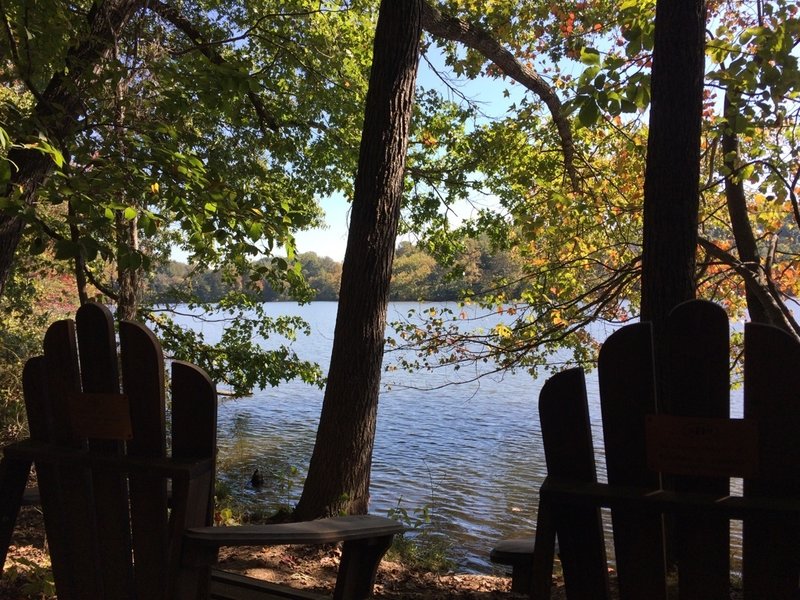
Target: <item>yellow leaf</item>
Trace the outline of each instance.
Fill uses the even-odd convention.
[[[506,325],[502,323],[497,324],[494,329],[497,336],[501,338],[510,338],[512,335],[512,330]]]

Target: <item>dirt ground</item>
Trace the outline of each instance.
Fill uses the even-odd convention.
[[[224,549],[220,553],[220,568],[298,589],[327,594],[332,594],[341,551],[336,547],[322,549],[315,547],[281,546]],[[377,575],[374,598],[385,600],[524,600],[527,596],[510,592],[510,573],[504,576],[499,568],[498,575],[481,575],[462,573],[433,573],[408,567],[402,563],[384,559]],[[19,517],[0,584],[0,600],[55,600],[41,514],[36,508],[24,507]],[[566,600],[563,582],[557,577],[552,588],[551,600]],[[730,600],[742,600],[741,589],[732,589]],[[613,572],[610,578],[612,598],[617,597]],[[677,597],[677,590],[670,589],[670,594]]]
[[[309,547],[283,546],[284,547],[223,549],[220,555],[220,568],[300,589],[327,593],[332,592],[341,551],[334,547],[323,550]],[[520,600],[527,597],[510,592],[510,577],[456,573],[431,573],[408,568],[401,563],[383,560],[376,581],[374,598],[389,600]],[[41,516],[37,509],[25,507],[20,514],[0,584],[0,600],[49,600],[54,598]],[[563,589],[556,583],[552,600],[564,600]]]

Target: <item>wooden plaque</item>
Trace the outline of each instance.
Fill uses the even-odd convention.
[[[75,436],[93,439],[120,440],[129,440],[133,438],[129,403],[127,395],[108,393],[76,393],[69,396],[69,402],[70,422]]]
[[[752,420],[738,419],[684,417],[667,415],[651,415],[646,418],[646,447],[648,468],[655,471],[672,474],[706,477],[755,477],[758,469],[758,436],[756,423]]]

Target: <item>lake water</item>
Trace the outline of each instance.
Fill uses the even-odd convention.
[[[485,377],[474,382],[440,387],[445,382],[476,374],[463,371],[450,371],[408,373],[401,371],[384,372],[372,469],[370,513],[382,515],[399,505],[412,515],[427,506],[432,519],[430,530],[444,535],[451,544],[450,555],[462,571],[489,572],[488,552],[498,539],[534,533],[537,491],[546,475],[537,410],[538,393],[543,383],[525,372]],[[313,446],[324,391],[298,382],[289,382],[279,387],[258,391],[251,397],[221,401],[219,416],[219,477],[237,501],[249,509],[270,513],[282,505],[293,505],[297,501]],[[336,315],[337,303],[319,302],[300,307],[292,303],[267,304],[270,315],[299,314],[312,326],[313,335],[298,340],[294,346],[301,358],[317,361],[327,372]],[[602,449],[602,434],[596,375],[587,375],[591,419],[596,449]],[[184,323],[202,331],[210,341],[219,335],[221,325],[184,318]],[[402,319],[417,303],[391,303],[388,321]],[[264,485],[256,490],[248,483],[255,467],[267,477]],[[602,452],[598,450],[598,472],[603,478],[604,466]],[[388,365],[395,360],[391,353],[385,358]],[[611,332],[597,331],[601,338]],[[266,347],[279,341],[267,340]]]

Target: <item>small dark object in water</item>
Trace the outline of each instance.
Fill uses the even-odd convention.
[[[259,471],[259,469],[255,469],[253,473],[250,481],[253,487],[257,488],[262,486],[264,481],[262,476]]]

